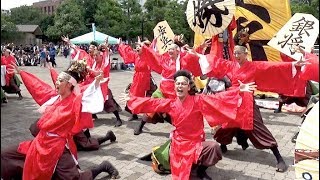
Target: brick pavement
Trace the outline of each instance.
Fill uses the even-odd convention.
[[[102,113],[98,114],[99,119],[95,121],[95,126],[91,131],[93,136],[103,135],[109,130],[113,130],[117,137],[117,142],[112,144],[106,143],[98,151],[86,152],[79,152],[79,162],[82,170],[98,164],[105,160],[111,161],[120,171],[121,179],[133,180],[134,179],[156,180],[161,179],[170,179],[171,175],[159,175],[152,171],[151,166],[138,160],[138,158],[150,153],[152,147],[162,144],[168,139],[170,130],[172,130],[172,126],[167,123],[159,124],[147,124],[144,129],[144,133],[138,136],[133,136],[133,128],[138,125],[139,121],[128,122],[129,114],[123,111],[119,114],[124,121],[122,126],[117,128],[113,127],[115,119],[113,114]],[[233,179],[240,180],[268,179],[285,180],[294,179],[294,171],[291,166],[286,173],[279,173],[275,171],[275,159],[270,150],[258,150],[253,148],[251,143],[249,142],[250,147],[244,152],[235,142],[228,146],[229,151],[224,155],[222,160],[217,163],[215,167],[210,167],[207,172],[215,180],[229,180]],[[39,118],[39,114],[35,111],[38,107],[22,84],[22,93],[24,97],[23,101],[18,101],[16,95],[8,95],[9,103],[1,105],[1,149],[24,140],[32,138],[28,129],[30,124]],[[298,115],[282,113],[278,114],[274,114],[272,110],[261,109],[264,121],[277,140],[279,145],[279,149],[288,165],[293,163],[294,145],[291,141],[291,137],[298,129],[301,119]],[[119,95],[123,92],[127,84],[131,82],[133,71],[111,71],[110,87],[113,92],[115,99],[118,100]],[[35,74],[47,82],[52,84],[48,70],[40,67],[21,67],[24,69]],[[58,56],[57,61],[59,71],[64,70],[68,64],[68,60]],[[209,127],[206,124],[205,129],[207,135],[207,139],[212,140]],[[102,174],[96,179],[108,179],[107,174]],[[159,82],[159,76],[155,75],[155,80]],[[118,102],[123,107],[124,103]]]

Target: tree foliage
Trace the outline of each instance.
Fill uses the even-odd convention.
[[[166,6],[165,19],[168,23],[175,34],[184,34],[185,40],[189,45],[192,41],[194,32],[191,30],[188,24],[185,13],[187,5],[187,1],[183,2],[176,0],[170,0]]]
[[[318,19],[319,19],[319,0],[292,0],[291,3],[291,7],[292,15],[294,15],[296,13],[304,13],[311,14]]]
[[[1,42],[8,42],[12,40],[13,40],[17,33],[17,29],[15,24],[12,21],[10,17],[11,16],[6,15],[2,13],[1,14]]]
[[[141,6],[138,2],[138,0],[121,0],[120,3],[122,10],[124,14],[124,27],[127,31],[126,32],[125,39],[129,38],[130,39],[134,38],[142,34],[142,28],[141,26],[143,14],[142,15],[142,10]]]
[[[54,24],[53,26],[49,26],[46,32],[47,36],[51,37],[53,39],[60,39],[60,36],[65,35],[69,35],[70,38],[72,38],[83,34],[89,31],[84,22],[84,11],[82,7],[78,4],[77,5],[76,0],[65,0],[58,8],[54,17]]]
[[[98,0],[76,0],[76,3],[82,7],[84,11],[83,17],[84,15],[85,24],[90,24],[95,22],[94,16],[96,13],[96,11],[98,7]]]
[[[97,30],[115,37],[125,37],[127,29],[125,29],[125,23],[124,17],[125,15],[119,3],[115,0],[99,0],[98,3],[98,9],[96,10],[96,14],[94,15],[95,23],[96,21]]]
[[[40,23],[44,18],[45,17],[40,10],[34,7],[30,6],[22,6],[20,7],[19,7],[11,9],[11,13],[10,17],[13,23],[17,24],[30,25],[39,25]]]
[[[147,0],[144,5],[145,10],[144,23],[144,32],[145,36],[149,38],[149,39],[153,39],[153,29],[156,25],[159,22],[165,20],[166,4],[167,6],[168,1],[166,0]]]
[[[53,26],[54,26],[54,15],[49,15],[51,16],[47,15],[49,16],[45,16],[45,18],[41,21],[39,25],[40,27],[40,28],[46,37],[48,37],[47,31],[48,29],[48,27]]]

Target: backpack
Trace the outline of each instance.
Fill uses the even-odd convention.
[[[169,174],[171,173],[170,166],[170,159],[169,155],[170,147],[171,140],[166,141],[163,145],[154,147],[152,150],[151,158],[152,160],[152,167],[154,171],[160,174]]]

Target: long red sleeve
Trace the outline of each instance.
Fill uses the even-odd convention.
[[[306,58],[305,56],[306,61],[310,63],[311,64],[304,65],[306,66],[302,68],[301,72],[300,77],[305,80],[312,80],[318,82],[319,82],[319,57],[317,55],[310,53],[306,53]]]
[[[131,111],[135,114],[143,113],[160,112],[169,112],[171,108],[170,107],[170,103],[174,100],[159,98],[141,97],[131,96],[130,100],[127,103],[128,106]]]
[[[51,78],[53,82],[54,85],[55,83],[56,82],[58,77],[58,73],[55,69],[51,68],[49,69],[50,71]]]
[[[29,92],[33,98],[40,106],[54,96],[57,95],[56,90],[49,85],[32,74],[24,71],[20,71],[20,74],[24,84]]]
[[[132,48],[130,46],[122,44],[120,44],[118,48],[118,50],[120,55],[123,59],[125,64],[134,63],[135,63],[136,59],[138,58],[138,54],[132,50]]]
[[[239,100],[241,97],[239,94],[239,88],[234,88],[231,90],[212,95],[205,95],[203,94],[199,95],[199,106],[201,106],[201,111],[208,123],[211,127],[218,125],[221,125],[230,121],[235,120],[237,113]]]
[[[142,55],[146,61],[148,65],[151,69],[159,74],[161,74],[161,73],[163,69],[161,65],[161,55],[156,54],[152,49],[147,47],[147,46],[144,45],[142,48]]]
[[[199,57],[193,54],[187,53],[186,55],[182,57],[180,61],[181,65],[181,69],[184,69],[190,71],[195,76],[201,76],[202,74],[202,73],[199,62]]]
[[[230,79],[232,75],[232,72],[239,68],[239,66],[237,62],[233,61],[229,61],[221,58],[213,54],[207,54],[206,56],[207,60],[210,65],[210,70],[212,70],[208,73],[207,74],[208,77],[223,78],[227,74]]]
[[[288,62],[263,62],[252,62],[252,68],[250,69],[255,69],[254,78],[258,89],[262,91],[276,92],[277,93],[287,95],[299,97],[305,97],[305,90],[306,82],[301,82],[301,78],[300,80],[298,75],[293,77],[292,70],[292,63]]]

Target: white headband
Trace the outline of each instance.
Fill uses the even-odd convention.
[[[69,73],[61,72],[61,75],[65,77],[68,77],[69,80],[67,81],[70,83],[74,86],[74,92],[76,95],[80,93],[80,88],[79,90],[78,84],[75,78],[68,74]]]

